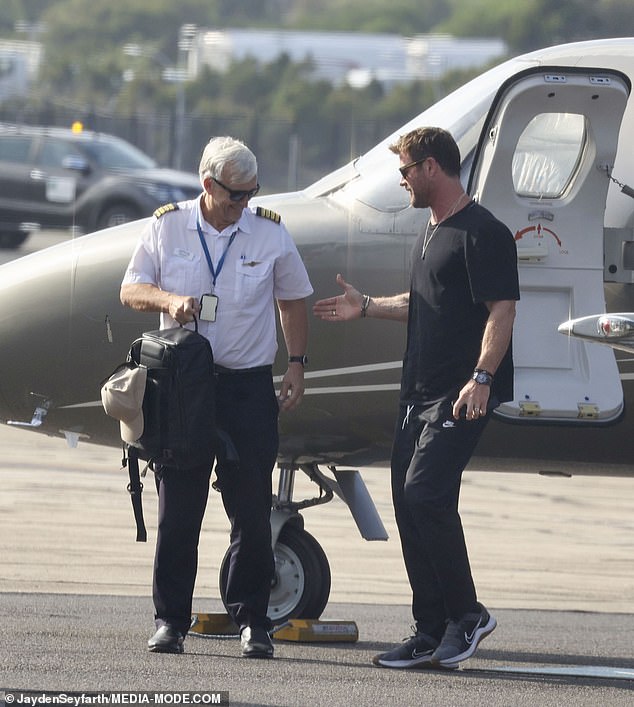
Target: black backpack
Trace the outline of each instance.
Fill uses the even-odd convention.
[[[147,380],[143,402],[144,430],[142,436],[129,446],[135,450],[138,457],[151,463],[153,467],[164,466],[185,469],[202,464],[213,456],[215,429],[215,387],[213,355],[209,341],[197,332],[180,327],[171,329],[146,332],[131,345],[128,357],[129,363],[147,368]]]
[[[209,341],[197,332],[181,327],[147,332],[133,342],[128,353],[127,366],[144,366],[147,370],[147,379],[143,401],[144,431],[136,442],[126,445],[127,458],[123,463],[128,466],[130,482],[128,486],[132,501],[137,527],[137,541],[145,542],[147,538],[143,517],[141,497],[143,486],[140,480],[138,459],[146,460],[151,468],[162,467],[186,469],[212,460],[216,444],[215,415],[215,384],[213,355]]]

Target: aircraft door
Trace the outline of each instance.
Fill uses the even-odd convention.
[[[525,71],[502,86],[483,129],[468,189],[475,199],[508,225],[516,240],[521,293],[514,332],[515,400],[498,408],[496,415],[519,422],[554,421],[584,424],[603,424],[619,418],[623,409],[623,393],[613,352],[609,348],[563,336],[556,329],[564,320],[605,311],[603,251],[604,215],[609,181],[606,169],[614,163],[621,120],[629,95],[629,82],[619,74],[566,68],[542,69]]]

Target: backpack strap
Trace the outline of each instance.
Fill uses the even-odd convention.
[[[140,480],[138,458],[137,452],[134,448],[127,446],[127,460],[124,456],[124,466],[127,462],[129,477],[130,480],[127,489],[130,494],[137,528],[136,542],[147,542],[147,533],[144,521],[142,503],[142,497],[143,485]]]

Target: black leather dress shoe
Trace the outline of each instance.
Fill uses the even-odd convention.
[[[243,657],[254,658],[268,658],[273,657],[274,649],[268,632],[263,627],[254,627],[246,626],[241,631],[240,638]]]
[[[148,649],[150,652],[165,653],[174,653],[179,654],[184,652],[184,636],[169,625],[162,625],[148,641]]]

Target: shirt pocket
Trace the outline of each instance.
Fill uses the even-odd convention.
[[[176,249],[162,264],[161,282],[160,284],[162,289],[179,295],[199,298],[203,292],[203,283],[210,278],[204,278],[203,263],[199,254],[180,249]]]
[[[272,262],[263,261],[255,263],[246,264],[241,259],[236,266],[236,278],[239,300],[245,303],[258,301],[265,296],[272,289],[272,280],[273,266]]]

